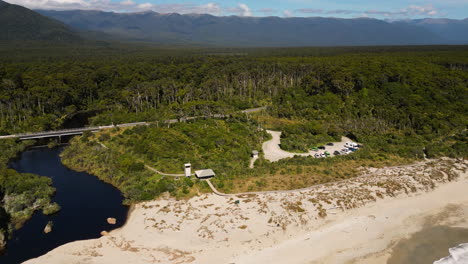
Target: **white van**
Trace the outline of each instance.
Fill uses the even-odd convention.
[[[352,148],[356,149],[358,148],[358,144],[353,142],[347,142],[346,144],[345,142],[345,147],[348,148]]]

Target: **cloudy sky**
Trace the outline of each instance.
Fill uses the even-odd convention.
[[[150,10],[162,13],[207,13],[215,15],[265,16],[279,16],[283,17],[298,16],[305,17],[314,16],[351,18],[358,17],[367,17],[393,19],[399,19],[433,17],[464,18],[468,17],[468,0],[243,0],[239,1],[231,0],[6,0],[4,1],[36,9],[54,9],[58,10],[69,9],[94,9],[119,12],[136,12]]]

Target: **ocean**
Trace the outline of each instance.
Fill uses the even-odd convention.
[[[392,251],[392,254],[387,263],[388,264],[426,264],[430,263],[439,264],[468,264],[468,229],[459,227],[439,226],[433,226],[425,228],[409,237],[398,242],[394,247]]]
[[[459,246],[451,248],[449,250],[450,255],[446,257],[434,262],[434,264],[467,264],[468,262],[468,243],[463,243],[465,244],[460,244]]]

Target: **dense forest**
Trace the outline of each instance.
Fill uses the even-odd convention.
[[[63,154],[64,163],[73,168],[89,171],[122,190],[128,202],[151,199],[165,191],[181,196],[202,192],[207,188],[203,184],[185,180],[177,181],[156,174],[144,169],[144,163],[169,172],[179,173],[180,164],[189,160],[197,166],[215,168],[220,175],[213,182],[223,191],[237,191],[294,188],[356,176],[355,167],[402,163],[425,157],[467,157],[468,46],[443,47],[313,48],[275,49],[154,49],[143,46],[133,47],[114,46],[89,48],[57,48],[58,53],[44,48],[27,49],[21,46],[1,53],[0,68],[0,134],[64,128],[83,125],[105,125],[137,121],[156,121],[152,126],[109,131],[75,138]],[[283,131],[282,146],[285,150],[305,151],[316,145],[333,141],[345,135],[363,144],[364,148],[355,154],[331,159],[294,158],[271,164],[260,157],[254,169],[248,169],[248,155],[252,149],[260,150],[260,143],[268,137],[258,128],[268,128]],[[17,150],[3,160],[0,185],[4,194],[11,194],[12,171],[6,169],[6,162],[22,149],[19,142],[3,141],[4,147]],[[192,116],[209,116],[215,114],[232,115],[228,119],[200,120],[170,125],[160,122],[172,118],[183,119]],[[235,114],[239,110],[258,106],[269,106],[265,112],[247,115]],[[39,192],[49,196],[52,191],[44,187],[51,183],[44,182]],[[285,173],[289,176],[287,183],[283,180]]]
[[[193,52],[178,56],[174,55],[162,56],[160,51],[151,57],[151,51],[133,57],[131,52],[121,56],[105,55],[101,58],[80,59],[73,56],[48,60],[36,60],[25,62],[1,62],[0,67],[1,88],[0,101],[1,129],[4,134],[8,131],[42,130],[63,126],[67,119],[82,111],[100,111],[95,123],[125,120],[162,119],[177,115],[181,117],[193,113],[198,102],[204,102],[208,112],[224,107],[238,109],[261,105],[271,105],[273,116],[290,118],[325,119],[338,114],[342,119],[373,118],[398,129],[424,130],[432,126],[436,129],[443,129],[446,114],[458,116],[455,126],[459,126],[464,116],[462,111],[466,100],[467,49],[455,51],[394,51],[370,53],[346,53],[336,56],[237,56],[197,55]],[[435,113],[443,114],[434,120],[435,124],[430,120]],[[186,106],[188,102],[194,107]]]

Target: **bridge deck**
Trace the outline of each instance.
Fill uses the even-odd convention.
[[[152,123],[146,122],[137,122],[133,123],[130,123],[114,125],[107,126],[89,127],[51,131],[38,132],[30,133],[25,133],[10,135],[0,136],[0,139],[14,138],[18,138],[21,140],[34,139],[65,136],[82,134],[87,131],[95,132],[104,129],[108,129],[116,127],[130,127],[144,125],[149,125]],[[174,119],[163,121],[166,123],[175,123],[183,121],[193,120],[199,118],[206,118],[206,116],[199,116],[195,117],[187,117],[180,120]],[[266,109],[266,107],[262,107],[258,108],[250,109],[240,111],[240,113],[251,113],[260,111]],[[229,115],[219,114],[215,114],[208,117],[223,118]]]

